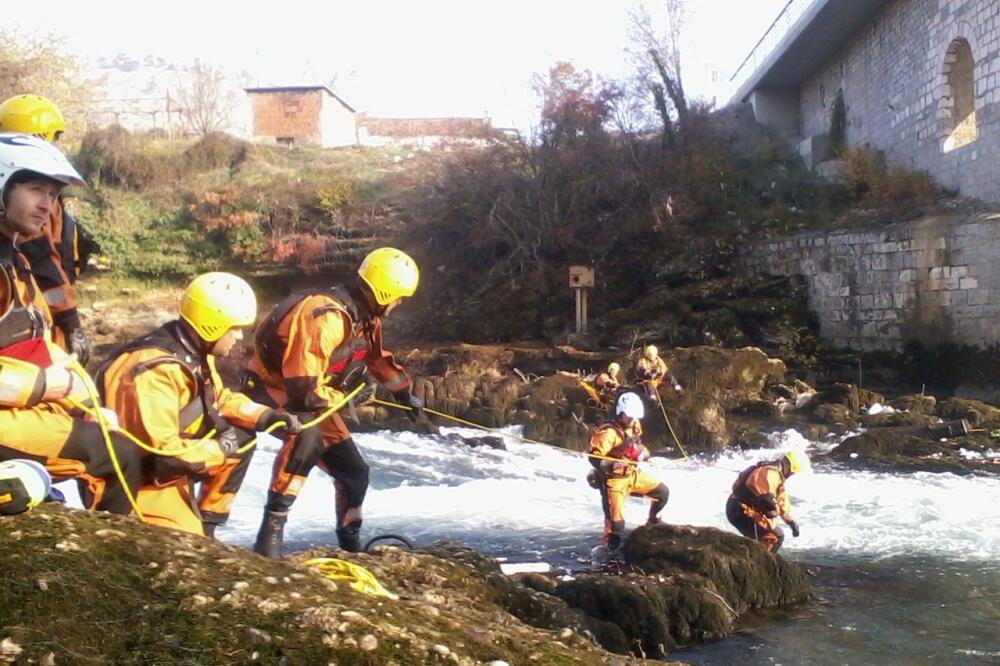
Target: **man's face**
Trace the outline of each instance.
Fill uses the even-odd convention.
[[[41,232],[42,227],[49,219],[62,185],[46,179],[37,179],[14,184],[7,188],[3,225],[6,231],[33,237]]]
[[[215,356],[227,356],[236,344],[243,339],[243,328],[231,328],[221,337],[216,341],[210,352]]]

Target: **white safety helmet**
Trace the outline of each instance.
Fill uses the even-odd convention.
[[[7,185],[13,176],[22,171],[34,172],[65,184],[84,184],[82,177],[58,148],[42,139],[24,134],[4,132],[0,134],[0,210],[3,210],[3,200]]]
[[[623,415],[635,419],[642,419],[644,416],[644,404],[641,398],[637,394],[630,392],[625,392],[620,395],[617,400],[615,410],[616,415]]]
[[[45,467],[36,461],[24,459],[14,459],[0,463],[0,515],[13,515],[27,511],[42,502],[48,494],[51,487],[52,480]]]

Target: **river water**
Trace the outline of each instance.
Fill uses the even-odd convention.
[[[921,473],[901,475],[854,471],[819,463],[810,472],[793,476],[786,484],[802,533],[799,539],[787,538],[781,555],[814,567],[815,601],[802,607],[750,617],[733,637],[670,655],[674,658],[700,665],[762,664],[1000,664],[1000,478]],[[372,466],[372,484],[365,506],[364,539],[382,533],[402,533],[422,545],[446,537],[510,562],[546,562],[558,568],[584,568],[591,548],[597,544],[603,519],[597,494],[583,480],[589,465],[582,455],[508,439],[506,451],[468,447],[417,434],[384,432],[354,436]],[[770,433],[770,449],[735,452],[711,461],[694,458],[681,462],[655,458],[648,464],[671,488],[671,499],[662,516],[666,522],[730,528],[723,509],[736,472],[758,460],[773,458],[783,449],[829,450],[837,441],[808,442],[793,430]],[[323,473],[315,470],[291,512],[285,549],[336,543],[332,515],[333,486]],[[229,523],[217,534],[223,541],[244,546],[252,544],[260,519],[277,441],[264,436]],[[643,523],[648,504],[636,498],[626,509],[629,526]]]

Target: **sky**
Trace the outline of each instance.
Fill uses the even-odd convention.
[[[608,78],[623,78],[629,70],[626,52],[629,12],[640,0],[507,0],[501,3],[482,0],[386,0],[262,3],[232,2],[228,0],[173,0],[168,3],[127,3],[110,0],[48,0],[43,13],[30,3],[4,3],[4,25],[35,35],[50,33],[62,37],[64,50],[91,63],[120,54],[140,58],[151,54],[182,65],[201,59],[233,73],[247,72],[253,85],[295,85],[332,83],[336,93],[358,110],[381,116],[491,116],[496,127],[528,127],[537,118],[537,101],[531,87],[532,77],[560,59]],[[726,81],[788,0],[687,0],[687,23],[682,43],[685,84],[690,95],[710,98],[721,91],[711,80],[711,71]],[[661,0],[644,0],[654,19],[662,15]]]

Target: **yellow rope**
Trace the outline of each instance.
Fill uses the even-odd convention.
[[[639,462],[626,459],[614,458],[597,454],[574,451],[548,443],[504,432],[498,429],[488,427],[428,408],[424,406],[423,411],[471,427],[494,433],[502,437],[509,437],[529,443],[552,447],[568,453],[579,453],[590,458],[610,461],[618,463],[635,465]],[[403,410],[412,410],[409,406],[377,399],[371,399],[372,403]]]
[[[195,449],[214,437],[218,432],[214,429],[210,430],[205,436],[189,444],[179,447],[166,449],[156,448],[144,442],[123,427],[117,427],[116,431],[124,436],[141,449],[152,454],[167,457],[177,457]],[[338,410],[366,385],[361,384],[332,406],[317,417],[303,425],[303,429],[312,427],[326,418],[333,412]],[[70,403],[106,427],[107,422],[100,410],[90,408],[71,398],[66,398]],[[235,452],[242,454],[256,445],[256,435],[238,448]],[[280,427],[281,423],[276,423],[261,432],[269,433]],[[96,404],[95,395],[90,395],[90,400]]]
[[[114,471],[132,508],[139,520],[145,522],[144,517],[125,479],[112,443],[106,421],[97,409],[98,414],[97,422],[101,431]],[[97,390],[87,372],[74,356],[70,356],[69,366],[81,380],[93,405],[99,404],[99,396]]]
[[[653,390],[658,405],[668,428],[675,442],[683,455],[684,460],[688,459],[688,455],[681,444],[680,440],[675,433],[668,417],[657,389],[654,385]]]

